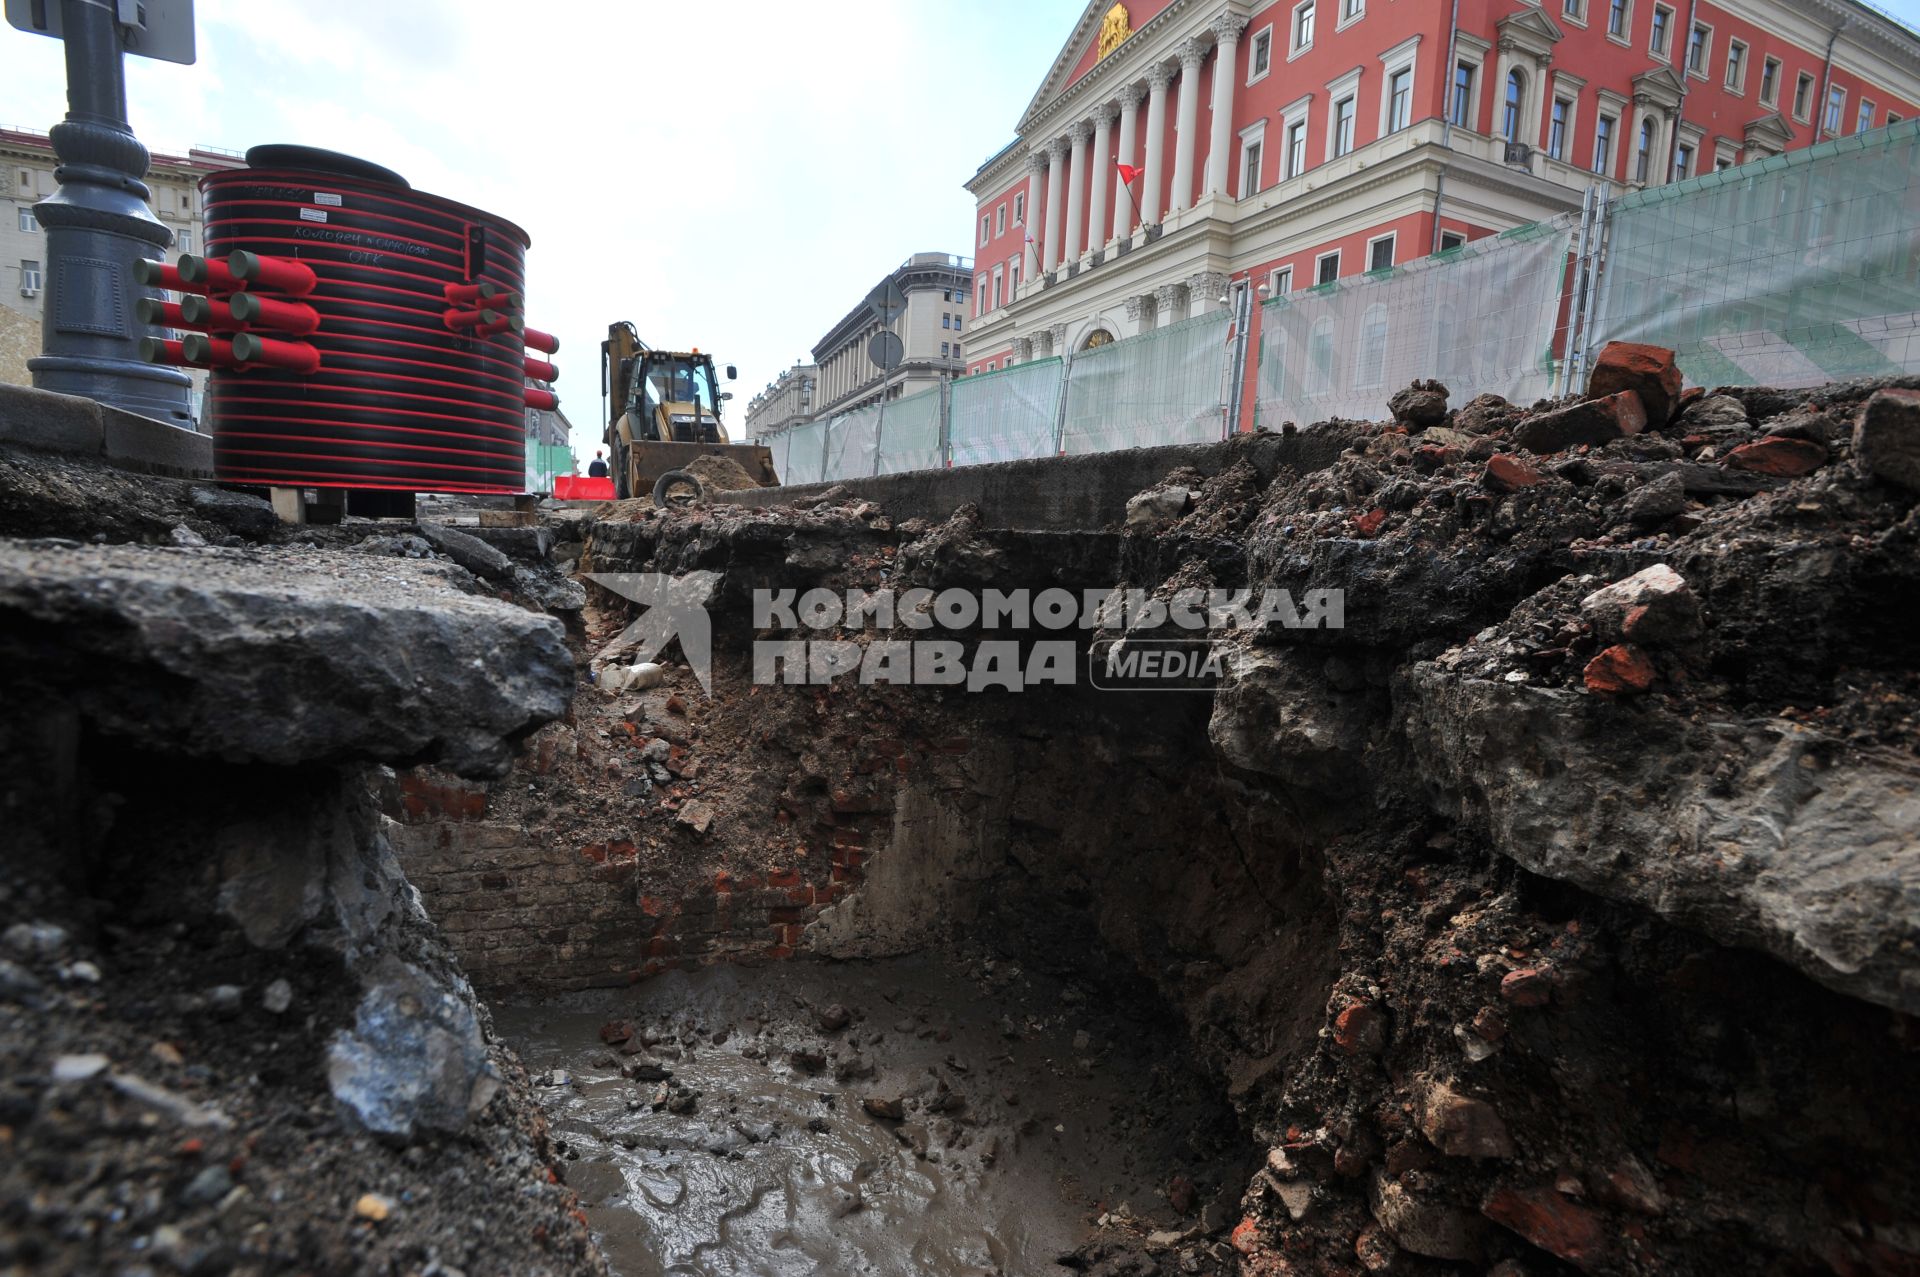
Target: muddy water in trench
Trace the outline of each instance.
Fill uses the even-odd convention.
[[[1133,1231],[1189,1228],[1212,1200],[1231,1201],[1244,1169],[1244,1147],[1228,1110],[1183,1060],[1179,1038],[1141,1004],[1113,1003],[1007,963],[921,957],[855,964],[792,963],[669,974],[627,991],[575,995],[538,1005],[496,1005],[496,1024],[534,1073],[557,1138],[567,1146],[566,1176],[621,1277],[685,1274],[785,1277],[789,1274],[1064,1274],[1052,1261],[1084,1240],[1099,1216]],[[1183,1219],[1165,1195],[1176,1176],[1190,1177],[1200,1191]],[[631,1021],[638,1036],[623,1049],[603,1045],[599,1030],[609,1021]],[[862,1108],[866,1098],[903,1099],[904,1120],[877,1119]],[[839,1002],[855,1017],[845,1030],[824,1029],[819,1013]],[[630,1080],[622,1071],[671,1072],[671,1081]]]

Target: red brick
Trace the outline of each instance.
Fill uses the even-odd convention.
[[[731,875],[725,871],[720,871],[715,875],[714,890],[718,893],[730,893],[734,888],[734,881]]]
[[[1482,1202],[1482,1212],[1487,1218],[1507,1228],[1539,1248],[1584,1271],[1591,1271],[1607,1257],[1608,1239],[1600,1219],[1591,1212],[1550,1187],[1498,1187]]]
[[[810,911],[809,907],[796,905],[771,907],[768,911],[768,918],[771,923],[781,925],[807,922]]]
[[[1387,1014],[1373,1002],[1356,1001],[1343,1008],[1336,1017],[1333,1034],[1336,1044],[1349,1055],[1379,1055],[1385,1048],[1388,1030]]]
[[[671,910],[670,904],[661,898],[643,895],[639,899],[641,911],[649,917],[665,917]]]
[[[1650,420],[1656,425],[1665,425],[1679,406],[1684,378],[1671,349],[1647,344],[1614,341],[1607,343],[1595,361],[1587,389],[1589,397],[1607,396],[1622,391],[1633,391],[1638,394]]]
[[[1818,443],[1808,440],[1785,437],[1770,437],[1742,445],[1732,450],[1722,463],[1727,468],[1789,478],[1803,476],[1824,465],[1828,458],[1827,450]]]
[[[1554,980],[1550,972],[1539,968],[1526,968],[1510,972],[1501,980],[1500,991],[1502,999],[1513,1005],[1523,1007],[1536,1007],[1546,1005],[1551,999]]]
[[[1370,538],[1377,533],[1387,517],[1387,512],[1381,508],[1374,508],[1366,513],[1353,516],[1353,523],[1356,531],[1360,536]]]
[[[1647,692],[1657,675],[1651,662],[1642,650],[1631,644],[1617,644],[1603,650],[1588,662],[1583,671],[1585,684],[1590,691],[1611,695],[1632,695]]]
[[[1509,454],[1499,453],[1488,459],[1485,472],[1485,482],[1488,487],[1504,491],[1513,491],[1542,482],[1543,477],[1537,470]]]
[[[775,888],[790,888],[802,885],[802,876],[799,869],[772,870],[767,876],[767,886]]]

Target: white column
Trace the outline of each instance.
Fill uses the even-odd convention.
[[[1174,73],[1172,65],[1156,64],[1148,73],[1149,91],[1147,124],[1145,184],[1142,196],[1142,221],[1149,225],[1159,223],[1161,216],[1161,194],[1164,183],[1164,141],[1166,121],[1166,95]]]
[[[1024,287],[1031,283],[1032,278],[1044,270],[1044,231],[1041,208],[1042,177],[1047,167],[1045,152],[1036,151],[1029,154],[1027,160],[1028,181],[1026,219],[1021,227],[1020,286]],[[1009,284],[1009,296],[1017,296],[1020,290]],[[1033,241],[1030,251],[1024,241],[1030,235]]]
[[[1138,110],[1143,94],[1138,84],[1129,84],[1121,89],[1119,96],[1120,106],[1119,144],[1116,158],[1119,163],[1134,165],[1137,155],[1136,129]],[[1134,200],[1118,170],[1114,174],[1114,240],[1131,235],[1134,215]]]
[[[1112,170],[1110,145],[1113,110],[1111,104],[1103,104],[1096,109],[1093,133],[1092,157],[1089,169],[1089,205],[1087,243],[1089,249],[1100,249],[1107,242],[1107,176]]]
[[[1231,151],[1234,94],[1238,75],[1236,63],[1238,41],[1248,22],[1247,17],[1225,12],[1210,24],[1216,40],[1216,52],[1212,93],[1212,116],[1205,190],[1209,194],[1227,194],[1230,189],[1228,167]]]
[[[1199,71],[1208,45],[1197,36],[1182,43],[1179,49],[1180,73],[1177,122],[1176,149],[1173,184],[1169,205],[1170,211],[1179,211],[1193,204],[1193,181],[1196,147]]]
[[[1043,270],[1051,271],[1060,264],[1064,216],[1062,203],[1063,183],[1067,144],[1064,139],[1056,139],[1050,144],[1047,190],[1046,234],[1044,243],[1042,263]]]
[[[1069,165],[1067,173],[1067,205],[1063,260],[1070,263],[1078,262],[1083,244],[1084,212],[1084,191],[1087,185],[1085,163],[1088,142],[1092,132],[1092,126],[1083,120],[1073,125],[1070,134]]]

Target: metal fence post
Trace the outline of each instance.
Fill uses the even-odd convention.
[[[1556,392],[1560,397],[1569,394],[1577,383],[1578,366],[1581,362],[1580,335],[1587,285],[1588,256],[1596,201],[1596,188],[1589,186],[1583,196],[1579,233],[1568,307],[1567,335],[1557,379]]]
[[[1228,440],[1238,430],[1244,406],[1244,387],[1248,346],[1250,339],[1253,288],[1250,277],[1241,282],[1234,296],[1234,319],[1235,333],[1228,360],[1228,374],[1230,381],[1226,412],[1223,422],[1222,441]]]
[[[1071,353],[1062,353],[1062,376],[1055,408],[1053,447],[1053,456],[1064,455],[1064,431],[1068,397],[1073,367],[1077,357]]]
[[[944,377],[940,383],[940,395],[938,423],[938,445],[940,464],[942,468],[952,467],[951,432],[951,419],[953,379]]]
[[[1580,354],[1582,372],[1589,368],[1593,341],[1592,329],[1598,294],[1604,283],[1605,259],[1604,255],[1609,222],[1610,200],[1607,192],[1600,188],[1596,193],[1594,228],[1588,255],[1587,272],[1588,279],[1580,328],[1581,349]]]

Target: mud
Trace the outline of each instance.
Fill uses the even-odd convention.
[[[1113,1244],[1191,1250],[1195,1271],[1214,1271],[1195,1241],[1200,1215],[1221,1222],[1253,1157],[1228,1108],[1187,1059],[1169,1015],[1151,1001],[1114,1005],[1088,986],[991,958],[964,959],[950,952],[865,963],[794,962],[756,970],[729,966],[665,976],[632,989],[495,1007],[496,1025],[533,1071],[566,1171],[611,1265],[624,1277],[669,1274],[1036,1274],[1061,1272],[1056,1263],[1100,1232]]]

